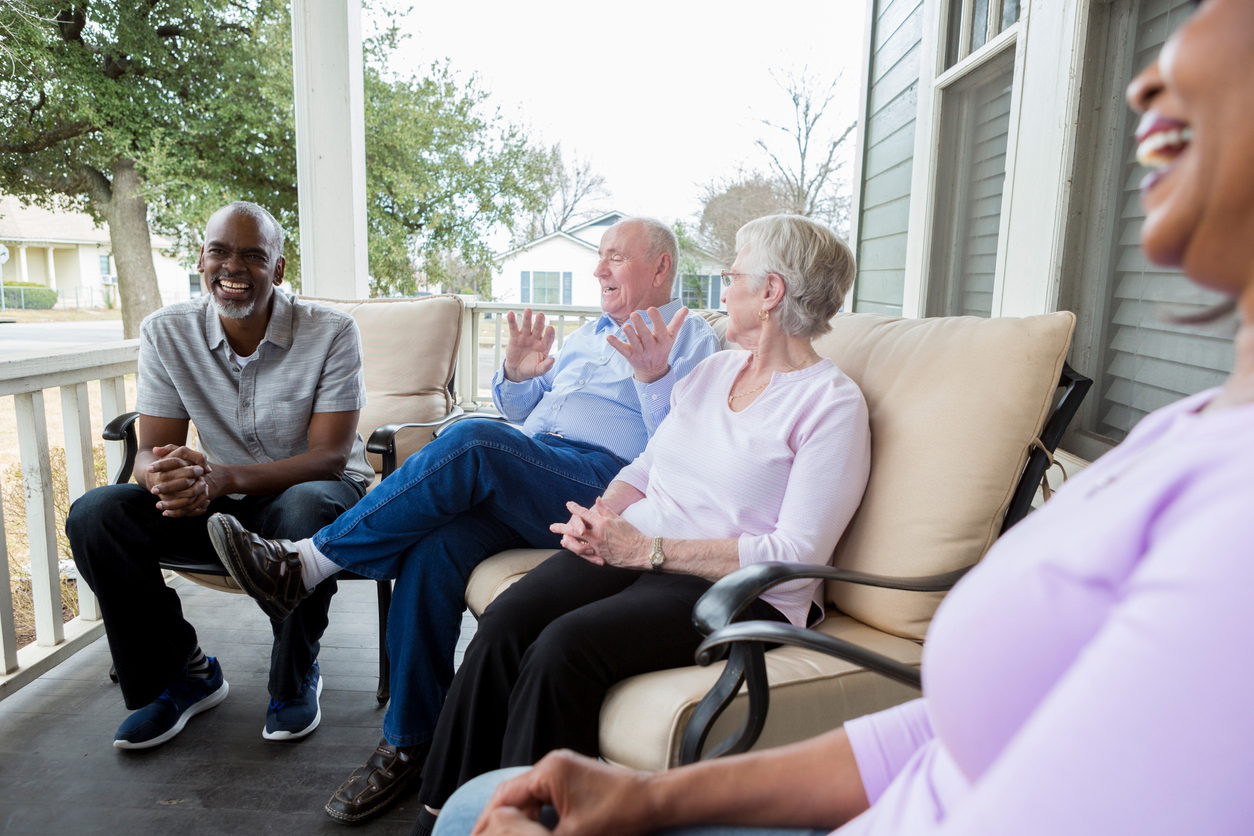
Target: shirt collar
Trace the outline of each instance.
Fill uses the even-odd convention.
[[[666,304],[658,308],[664,323],[669,324],[682,305],[681,299],[676,298],[671,300]],[[612,319],[608,313],[603,313],[597,322],[595,330],[599,334],[607,329],[611,329],[616,333],[621,333],[621,326]],[[637,311],[652,329],[653,324],[645,310]]]
[[[288,351],[292,346],[293,320],[295,310],[290,297],[286,292],[276,287],[273,293],[273,304],[266,332],[262,342],[270,342]],[[226,338],[217,309],[212,300],[206,294],[205,319],[207,344],[210,350],[216,349],[219,345],[226,342]]]

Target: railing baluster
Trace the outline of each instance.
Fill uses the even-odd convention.
[[[15,671],[18,666],[16,654],[16,636],[14,612],[8,564],[7,544],[3,516],[3,504],[0,502],[0,674],[6,675]]]
[[[463,312],[462,337],[459,348],[458,369],[456,377],[457,404],[467,411],[475,411],[476,407],[475,398],[477,393],[472,386],[472,381],[475,376],[472,369],[477,363],[477,336],[474,331],[475,321],[473,302],[469,302]]]
[[[556,331],[556,336],[557,348],[560,351],[564,343],[565,331],[565,315],[559,315],[558,320],[558,325]]]
[[[480,397],[479,369],[480,329],[482,323],[481,314],[477,309],[472,311],[473,337],[471,372],[471,390],[474,401],[478,404]]]
[[[102,410],[104,423],[107,424],[116,417],[128,411],[126,403],[125,381],[123,377],[114,377],[100,380]],[[111,479],[121,466],[124,453],[124,442],[109,442],[105,444],[106,460],[106,471]]]
[[[95,486],[95,471],[87,384],[83,382],[60,387],[64,428],[65,452],[69,499],[71,504]],[[79,578],[76,585],[79,605],[79,616],[85,620],[100,620],[100,614],[97,600],[83,579]]]
[[[63,640],[63,631],[52,482],[42,390],[15,395],[20,454],[26,499],[26,513],[33,601],[36,625],[36,643],[40,646],[54,646]]]
[[[493,360],[494,358],[493,373],[494,377],[497,370],[501,368],[502,332],[502,325],[503,315],[500,311],[493,313],[493,319],[495,326],[494,349]]]

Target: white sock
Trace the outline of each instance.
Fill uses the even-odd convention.
[[[312,590],[318,583],[336,573],[342,568],[324,555],[314,546],[312,539],[306,539],[295,542],[295,546],[302,566],[302,582],[307,592]]]

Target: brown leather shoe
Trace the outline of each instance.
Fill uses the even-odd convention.
[[[217,554],[236,583],[255,600],[272,620],[281,621],[287,618],[300,601],[308,596],[301,579],[302,567],[294,544],[288,540],[265,540],[243,528],[233,516],[218,513],[208,519],[208,533]]]
[[[355,769],[335,793],[325,806],[326,813],[340,823],[357,823],[381,812],[398,799],[420,774],[430,747],[430,742],[408,747],[397,747],[383,739],[364,765]]]

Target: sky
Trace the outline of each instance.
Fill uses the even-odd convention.
[[[743,170],[765,169],[765,158],[753,141],[773,135],[759,120],[790,121],[793,104],[771,76],[807,70],[828,84],[843,70],[838,97],[823,119],[833,131],[855,119],[866,0],[722,0],[635,0],[627,5],[566,0],[435,2],[413,0],[415,7],[404,20],[402,31],[409,35],[393,68],[420,73],[434,61],[448,59],[456,73],[475,73],[505,118],[526,127],[537,142],[561,142],[565,155],[589,159],[594,171],[604,176],[611,195],[600,207],[691,223],[699,213],[702,185]]]

